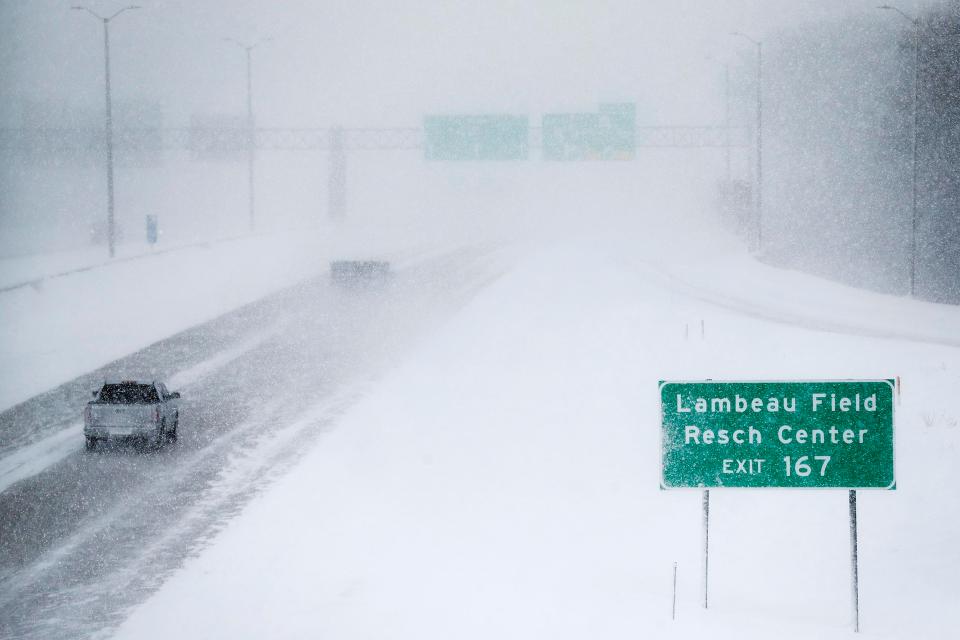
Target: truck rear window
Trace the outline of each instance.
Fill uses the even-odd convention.
[[[120,384],[107,384],[103,386],[97,398],[97,402],[112,404],[149,404],[158,403],[159,399],[155,386],[148,384],[122,383]]]

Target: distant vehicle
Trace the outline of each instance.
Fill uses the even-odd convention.
[[[330,263],[331,280],[336,284],[352,286],[383,283],[390,277],[390,263],[386,261],[372,260],[335,260]]]
[[[121,381],[105,383],[101,389],[93,392],[94,399],[87,404],[84,414],[84,432],[87,450],[95,449],[99,440],[134,440],[160,447],[165,442],[175,442],[177,437],[180,393],[176,392],[170,393],[162,382]]]

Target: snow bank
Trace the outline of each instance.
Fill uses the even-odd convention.
[[[770,320],[827,331],[960,346],[960,306],[944,304],[919,304],[905,296],[883,295],[824,279],[820,280],[805,273],[761,265],[746,255],[701,256],[691,263],[661,267],[657,270],[670,280],[670,285],[690,296],[746,314]]]
[[[115,633],[118,638],[214,637],[343,638],[849,638],[847,495],[845,491],[713,491],[712,500],[711,610],[700,610],[700,492],[659,490],[658,379],[735,378],[874,378],[902,375],[905,392],[898,413],[898,491],[860,494],[862,636],[879,638],[949,638],[960,623],[957,533],[960,511],[950,486],[960,443],[960,351],[953,347],[815,331],[787,323],[783,295],[754,289],[752,299],[778,309],[778,322],[703,300],[635,257],[643,240],[594,239],[537,253],[482,293],[413,358],[353,409],[292,472],[252,502],[207,550],[180,570]],[[912,330],[939,335],[917,303],[864,293],[860,300],[879,317],[900,315]],[[810,277],[789,275],[796,299],[818,300],[826,310],[850,303],[846,291]],[[678,620],[670,621],[672,563],[679,563]],[[733,270],[749,277],[750,265]]]

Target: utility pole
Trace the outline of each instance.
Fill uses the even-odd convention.
[[[252,50],[261,44],[270,40],[270,38],[265,38],[249,44],[230,38],[224,38],[224,40],[236,44],[245,50],[246,70],[246,90],[247,118],[246,122],[247,136],[248,196],[249,226],[251,233],[255,228],[255,168],[256,134],[252,95],[253,91],[252,78]]]
[[[762,124],[763,120],[762,97],[762,42],[740,32],[734,32],[730,35],[741,37],[755,45],[756,51],[756,153],[756,251],[762,250],[763,242],[763,211],[762,188],[763,180],[762,167]]]
[[[105,138],[107,173],[107,235],[109,258],[115,257],[115,245],[116,241],[115,224],[113,146],[113,133],[112,110],[109,28],[109,22],[125,11],[139,9],[137,5],[130,5],[119,10],[109,17],[103,17],[86,7],[82,6],[72,6],[71,10],[79,10],[88,12],[102,22],[104,30],[105,89]]]

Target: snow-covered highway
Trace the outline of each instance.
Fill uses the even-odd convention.
[[[661,229],[630,235],[602,231],[550,242],[502,244],[501,251],[453,250],[409,262],[387,291],[340,291],[323,278],[306,281],[150,347],[66,386],[61,399],[43,395],[29,415],[69,415],[97,375],[148,364],[185,393],[181,442],[154,454],[112,449],[90,455],[79,451],[0,493],[0,559],[0,620],[11,637],[168,637],[186,626],[192,637],[410,637],[698,637],[844,637],[847,632],[845,495],[841,492],[716,492],[714,503],[713,609],[698,610],[699,493],[658,491],[657,379],[716,378],[902,377],[906,391],[898,411],[896,492],[861,492],[864,634],[895,639],[917,628],[924,638],[950,638],[955,550],[935,523],[960,518],[947,481],[958,447],[958,405],[951,391],[960,381],[958,309],[858,291],[744,258],[737,243],[705,227],[691,256],[679,261]],[[680,565],[680,621],[669,621],[669,571],[674,560]],[[901,617],[903,609],[925,612],[922,623]]]
[[[196,552],[259,487],[291,465],[410,343],[497,273],[491,262],[480,252],[458,251],[410,262],[384,286],[353,290],[331,285],[327,274],[304,282],[153,345],[61,387],[59,394],[45,394],[2,415],[9,452],[0,462],[22,455],[30,473],[20,473],[0,497],[0,638],[77,638],[121,621],[127,609],[153,591],[186,556]],[[82,451],[82,435],[71,427],[39,440],[27,438],[61,416],[73,420],[98,379],[143,371],[171,381],[184,395],[179,442],[152,453],[121,446],[90,453]],[[52,439],[61,446],[46,460],[36,457],[37,447]]]
[[[260,0],[0,2],[0,640],[812,640],[956,640],[960,626],[960,393],[960,37],[960,0],[801,0],[490,0],[485,2]]]

